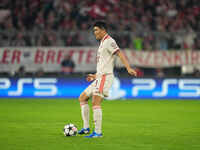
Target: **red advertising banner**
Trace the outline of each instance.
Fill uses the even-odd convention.
[[[35,71],[42,67],[46,71],[51,71],[49,72],[57,71],[61,71],[61,63],[65,55],[69,55],[76,64],[75,71],[78,72],[95,71],[96,67],[96,55],[97,47],[30,47],[32,48],[25,47],[21,48],[15,47],[5,47],[0,49],[0,71],[13,71],[17,70],[21,66],[25,66],[28,71]],[[169,67],[187,65],[192,65],[196,66],[200,65],[200,51],[141,51],[136,51],[128,49],[122,51],[126,56],[131,65],[135,66],[148,67],[156,67],[154,68],[163,67]],[[119,59],[117,59],[116,64],[118,66],[122,66],[122,65]]]
[[[42,68],[46,71],[51,71],[49,72],[57,71],[61,71],[61,65],[60,65],[65,55],[69,55],[75,63],[76,65],[75,70],[76,72],[81,71],[94,71],[96,68],[96,48],[90,47],[71,47],[67,48],[57,47],[46,47],[48,48],[42,47],[38,47],[40,48],[1,48],[0,51],[0,70],[3,71],[13,71],[17,70],[21,65],[25,66],[28,71],[35,71],[40,68]]]
[[[148,67],[156,67],[154,68],[163,67],[181,66],[184,65],[196,65],[200,64],[200,51],[188,51],[190,50],[184,51],[163,51],[165,50],[157,51],[144,51],[140,52],[131,50],[126,50],[125,53],[127,57],[127,58],[132,65]]]

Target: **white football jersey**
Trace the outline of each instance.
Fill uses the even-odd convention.
[[[102,40],[101,39],[100,45],[98,49],[97,56],[97,75],[100,75],[113,73],[114,63],[115,56],[114,53],[119,50],[119,48],[114,39],[107,34],[106,34]]]

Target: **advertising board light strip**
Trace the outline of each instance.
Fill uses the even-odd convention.
[[[109,95],[108,100],[119,99],[200,99],[200,79],[196,78],[192,79],[188,78],[166,78],[162,79],[146,78],[115,78],[111,89]],[[52,98],[78,98],[79,96],[89,84],[84,79],[77,77],[72,78],[0,78],[0,98],[25,98],[29,97],[32,98],[39,98],[43,97]]]

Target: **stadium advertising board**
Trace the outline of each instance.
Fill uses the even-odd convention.
[[[35,71],[42,67],[46,71],[50,72],[61,71],[60,64],[66,54],[71,56],[74,61],[76,65],[75,72],[79,72],[96,71],[96,53],[97,47],[42,47],[20,48],[8,47],[6,48],[0,48],[0,71],[10,71],[14,72],[22,65],[26,67],[27,71]],[[131,65],[145,67],[169,67],[187,65],[200,66],[200,51],[183,51],[185,50],[179,51],[140,51],[136,51],[129,49],[124,49],[123,51]],[[116,65],[121,67],[121,62],[117,58]]]
[[[150,99],[148,98],[155,99],[200,99],[200,79],[178,78],[155,79],[151,78],[115,78],[113,85],[110,91],[110,95],[107,99],[111,100],[116,99],[125,99],[127,98],[132,99],[136,98],[143,99]],[[22,98],[39,98],[43,97],[54,98],[78,98],[79,94],[90,84],[81,78],[0,78],[0,97],[3,98],[17,98],[15,97]]]

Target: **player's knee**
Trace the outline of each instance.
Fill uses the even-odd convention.
[[[102,97],[94,95],[92,101],[92,106],[100,106],[101,105]]]
[[[93,100],[92,102],[92,106],[99,106],[100,104]]]
[[[78,99],[80,103],[81,102],[84,100],[82,94],[81,94]]]
[[[84,102],[88,100],[89,98],[84,92],[82,93],[81,94],[78,99],[80,103],[81,102]]]

